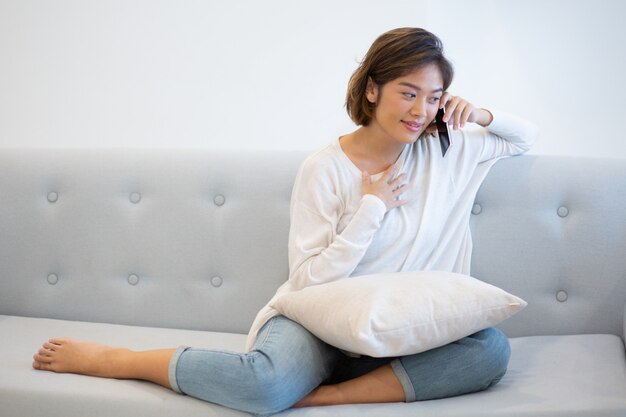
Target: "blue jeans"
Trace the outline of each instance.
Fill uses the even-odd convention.
[[[506,372],[510,353],[508,338],[497,329],[489,328],[450,344],[423,353],[396,358],[349,357],[318,339],[300,325],[282,316],[278,316],[268,321],[259,333],[255,346],[250,352],[242,353],[196,348],[180,347],[174,354],[170,363],[169,374],[170,383],[174,391],[232,408],[258,415],[270,415],[290,407],[309,393],[320,384],[337,383],[363,375],[381,366],[389,363],[402,385],[407,402],[448,397],[484,390],[498,382]]]

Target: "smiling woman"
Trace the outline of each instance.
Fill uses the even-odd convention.
[[[499,158],[521,154],[529,149],[537,131],[528,121],[479,108],[447,91],[452,79],[453,69],[443,54],[441,42],[435,35],[421,28],[399,28],[383,34],[374,43],[351,78],[346,99],[346,110],[359,129],[334,140],[302,162],[292,192],[289,243],[289,278],[257,316],[250,330],[246,354],[188,347],[139,352],[101,346],[65,338],[48,340],[34,356],[34,369],[108,377],[144,379],[197,398],[255,414],[270,414],[295,406],[427,400],[480,391],[497,384],[506,371],[510,352],[508,339],[497,329],[487,328],[435,349],[398,357],[367,358],[349,355],[314,336],[307,328],[281,315],[272,306],[279,297],[305,288],[357,276],[412,271],[445,271],[469,276],[472,245],[468,217],[477,191],[489,169]],[[455,127],[450,133],[450,147],[445,157],[432,125],[439,108],[446,108],[445,120]],[[384,279],[380,285],[393,285]]]
[[[468,102],[459,97],[454,97],[446,91],[452,81],[453,69],[442,53],[442,46],[437,38],[432,38],[428,32],[399,29],[380,36],[380,46],[375,42],[363,61],[360,68],[352,75],[346,99],[346,108],[353,121],[362,127],[356,131],[341,138],[341,147],[354,164],[366,175],[382,172],[394,163],[405,145],[414,143],[427,130],[434,132],[432,124],[439,109],[445,107],[447,114],[443,117],[446,123],[453,117],[453,129],[464,127],[466,120],[486,127],[492,120],[492,114],[484,109],[476,109]],[[395,50],[388,38],[393,37],[414,37],[411,48]]]
[[[382,86],[422,67],[430,65],[435,65],[439,71],[440,82],[442,91],[447,90],[452,82],[454,71],[452,65],[443,55],[443,46],[439,38],[424,30],[416,30],[412,28],[400,28],[386,33],[380,36],[369,49],[361,64],[350,79],[346,99],[346,109],[349,115],[356,125],[367,126],[373,117],[376,106],[376,102],[372,103],[364,94],[370,83]]]
[[[368,78],[364,95],[369,107],[375,105],[373,117],[365,118],[363,127],[341,138],[342,149],[355,165],[363,172],[376,174],[383,171],[394,163],[405,145],[414,143],[434,119],[438,110],[443,91],[443,82],[440,69],[435,64],[429,64],[384,84],[375,83],[372,78]],[[368,109],[363,109],[363,114],[367,113]]]

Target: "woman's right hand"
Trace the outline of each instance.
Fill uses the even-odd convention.
[[[362,172],[362,195],[370,194],[374,195],[381,199],[389,212],[392,208],[398,207],[406,203],[408,201],[402,198],[402,194],[405,192],[406,183],[401,182],[406,178],[406,174],[401,174],[394,178],[395,172],[393,165],[389,167],[377,181],[372,181],[371,176],[365,171]]]

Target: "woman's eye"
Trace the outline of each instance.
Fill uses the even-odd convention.
[[[412,93],[403,93],[405,96],[412,99],[416,97],[416,95]]]
[[[432,97],[430,100],[433,104],[438,102],[440,99],[440,97]]]

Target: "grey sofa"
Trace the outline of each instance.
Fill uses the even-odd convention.
[[[86,149],[1,149],[0,157],[0,416],[241,416],[246,414],[187,397],[148,382],[104,379],[32,370],[30,357],[46,339],[57,336],[68,336],[139,349],[176,347],[182,344],[241,350],[254,315],[287,277],[288,206],[293,179],[305,152],[239,152],[196,150]],[[285,411],[284,416],[569,416],[626,416],[626,369],[623,339],[624,306],[626,299],[626,160],[524,156],[501,160],[493,168],[479,192],[471,216],[474,246],[472,275],[524,298],[530,306],[500,326],[511,337],[512,353],[509,371],[499,385],[486,392],[427,402],[328,407]]]

